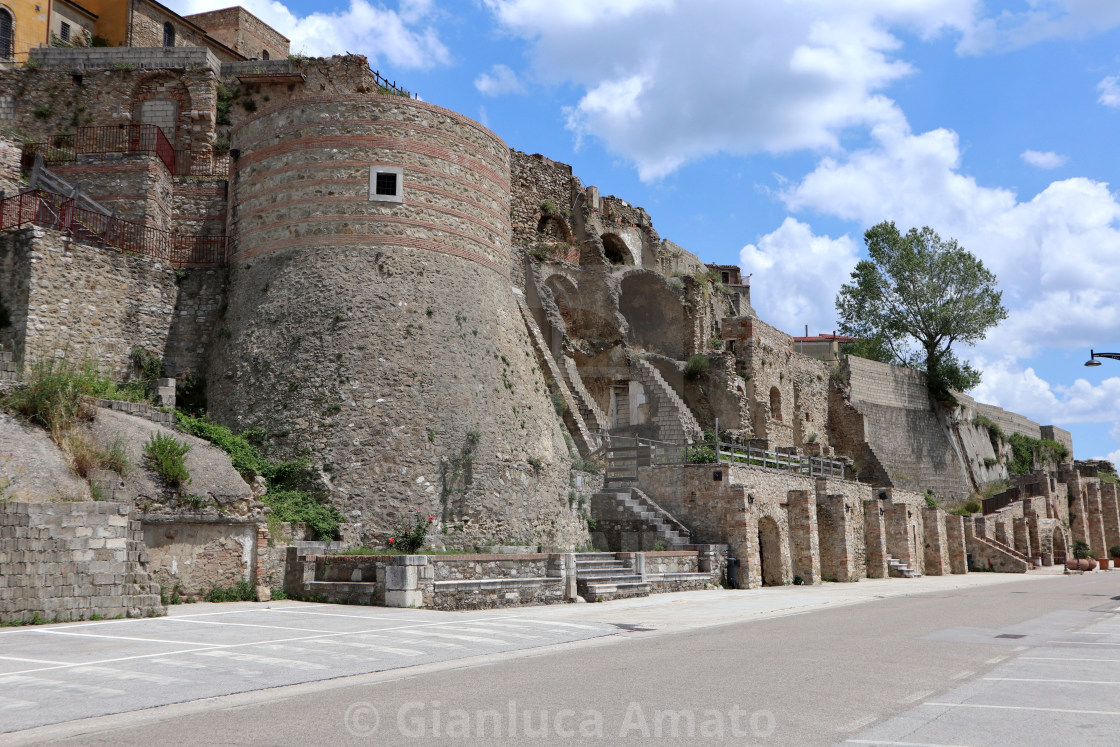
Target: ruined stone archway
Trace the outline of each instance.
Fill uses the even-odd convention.
[[[782,414],[781,397],[780,391],[776,386],[771,388],[769,393],[770,405],[770,415],[774,420],[781,421],[783,420]]]
[[[192,101],[188,88],[179,76],[166,72],[159,72],[142,78],[137,84],[132,94],[132,119],[134,123],[153,124],[159,127],[170,142],[177,149],[190,149]]]
[[[784,544],[781,530],[774,518],[767,516],[762,516],[758,521],[758,530],[760,565],[760,577],[764,586],[784,585],[789,582],[789,571],[786,567],[785,555],[782,550]]]
[[[552,214],[542,215],[537,224],[537,232],[538,236],[541,240],[567,243],[569,244],[573,243],[573,235],[567,223],[562,217]]]
[[[621,237],[616,234],[610,233],[604,233],[601,237],[604,249],[604,256],[610,264],[618,266],[627,265],[635,265],[634,258],[629,248]]]
[[[1053,531],[1051,540],[1052,554],[1052,564],[1060,564],[1064,565],[1069,558],[1069,553],[1064,533],[1060,527],[1055,527]]]

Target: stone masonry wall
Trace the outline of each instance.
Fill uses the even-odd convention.
[[[171,352],[166,361],[169,376],[177,376],[189,369],[197,371],[202,367],[207,342],[220,302],[224,273],[211,270],[186,270],[179,276],[173,268],[153,258],[127,254],[70,240],[57,232],[38,228],[29,228],[0,234],[0,268],[6,270],[0,284],[0,295],[11,310],[13,327],[0,331],[0,342],[27,365],[43,358],[65,357],[74,362],[91,359],[105,372],[124,379],[130,370],[129,355],[135,346],[160,355]]]
[[[77,162],[49,166],[50,170],[71,184],[79,187],[81,192],[125,220],[141,223],[161,231],[171,229],[171,217],[173,186],[171,174],[161,160],[154,154],[130,153],[114,155],[108,159],[103,156],[79,156]]]
[[[0,503],[0,623],[28,622],[37,617],[41,620],[86,620],[95,615],[105,618],[124,616],[135,617],[163,615],[158,588],[147,573],[148,559],[141,540],[139,522],[131,518],[129,505],[109,502],[10,503]]]
[[[267,52],[267,56],[274,59],[285,58],[289,55],[289,40],[267,24],[241,7],[237,6],[220,10],[184,16],[189,20],[205,29],[208,35],[248,58],[263,58],[262,52]]]
[[[305,453],[330,476],[330,500],[348,517],[347,537],[358,543],[378,541],[416,510],[435,516],[463,546],[491,542],[569,547],[587,542],[586,528],[567,497],[570,457],[509,281],[509,148],[487,130],[453,112],[402,97],[365,94],[321,96],[266,106],[233,128],[233,145],[242,151],[231,182],[231,228],[235,245],[226,336],[219,333],[207,378],[214,417],[236,429],[265,426],[276,453]],[[403,203],[369,200],[370,166],[403,168]]]
[[[240,581],[254,581],[257,556],[257,524],[218,519],[208,520],[186,516],[175,517],[143,516],[142,521],[144,543],[148,549],[152,576],[169,595],[176,588],[182,596],[198,598],[214,587],[230,587]]]
[[[511,204],[510,211],[513,245],[527,250],[543,240],[556,240],[556,234],[565,235],[569,244],[572,240],[571,214],[578,189],[578,181],[573,179],[571,166],[551,160],[538,154],[531,155],[510,149]],[[543,206],[549,202],[554,209],[546,216]],[[563,226],[548,225],[550,221]],[[546,225],[541,226],[542,219]]]

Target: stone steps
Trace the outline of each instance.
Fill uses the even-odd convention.
[[[888,554],[887,556],[889,576],[897,578],[919,578],[923,576],[899,560],[892,555]]]
[[[650,584],[642,579],[641,574],[636,574],[630,560],[619,560],[614,553],[575,553],[577,593],[589,602],[597,602],[620,598],[648,596],[650,592]]]

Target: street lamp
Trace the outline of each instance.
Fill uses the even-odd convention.
[[[1097,353],[1091,349],[1091,355],[1090,360],[1083,364],[1087,367],[1095,367],[1101,365],[1100,361],[1096,360],[1098,358],[1106,358],[1120,361],[1120,353]]]

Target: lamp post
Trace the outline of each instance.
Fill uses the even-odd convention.
[[[1097,359],[1100,358],[1106,358],[1120,361],[1120,353],[1111,353],[1105,352],[1101,353],[1097,353],[1091,349],[1091,357],[1084,365],[1087,367],[1094,367],[1102,365]]]

